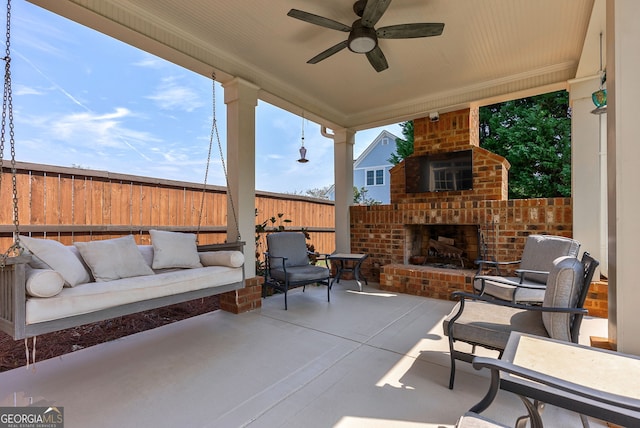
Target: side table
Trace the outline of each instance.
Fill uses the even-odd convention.
[[[334,281],[339,283],[342,274],[345,273],[352,272],[357,283],[361,293],[362,289],[360,278],[361,276],[360,271],[361,264],[368,256],[368,254],[335,253],[328,256],[329,260],[338,262],[338,266],[336,276],[332,279],[330,289]],[[366,277],[362,277],[364,279],[366,286],[368,283]]]

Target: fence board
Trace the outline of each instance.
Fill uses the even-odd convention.
[[[139,244],[150,244],[148,229],[156,227],[195,233],[199,224],[202,184],[155,179],[74,168],[56,167],[35,164],[19,163],[17,176],[21,231],[35,236],[56,239],[66,244],[133,234]],[[257,223],[283,212],[283,219],[291,219],[292,223],[281,223],[290,230],[310,229],[311,242],[317,251],[328,253],[334,250],[334,232],[335,212],[333,203],[304,197],[263,192],[256,192]],[[227,208],[226,188],[218,186],[207,186],[202,217],[202,230],[198,237],[201,244],[220,243],[226,241]],[[2,165],[2,182],[0,210],[0,253],[11,245],[13,228],[12,220],[11,175],[9,165],[5,160]],[[255,246],[254,237],[243,237],[249,247]]]

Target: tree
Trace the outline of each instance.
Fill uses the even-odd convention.
[[[366,194],[367,194],[368,190],[364,187],[358,188],[355,185],[353,188],[354,193],[354,197],[353,202],[358,205],[380,205],[380,202],[372,198],[367,198]]]
[[[396,165],[409,156],[414,153],[414,126],[413,121],[408,121],[400,124],[404,138],[396,138],[396,152],[392,154],[388,161],[394,165]]]
[[[510,101],[480,108],[480,146],[507,159],[511,165],[509,176],[509,199],[571,196],[571,150],[570,139],[571,115],[566,90]]]
[[[308,196],[317,198],[322,199],[328,199],[328,193],[331,188],[331,186],[324,186],[326,187],[319,188],[315,188],[306,190],[305,194]]]

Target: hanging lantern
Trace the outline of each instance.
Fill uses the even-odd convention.
[[[306,153],[307,151],[303,144],[299,150],[300,154],[300,159],[298,159],[299,164],[300,163],[304,163],[308,162],[308,159],[306,159]]]
[[[304,146],[304,113],[303,111],[302,118],[302,123],[301,142],[301,146],[299,150],[300,155],[300,159],[297,160],[297,162],[302,163],[307,163],[309,159],[306,159],[306,154],[307,150]]]

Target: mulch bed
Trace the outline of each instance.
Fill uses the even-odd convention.
[[[130,315],[38,336],[36,342],[36,362],[62,355],[139,332],[151,329],[219,309],[219,300],[217,295],[205,298]],[[26,366],[26,358],[24,340],[14,341],[12,337],[0,331],[0,372]],[[31,339],[28,343],[31,347]]]

